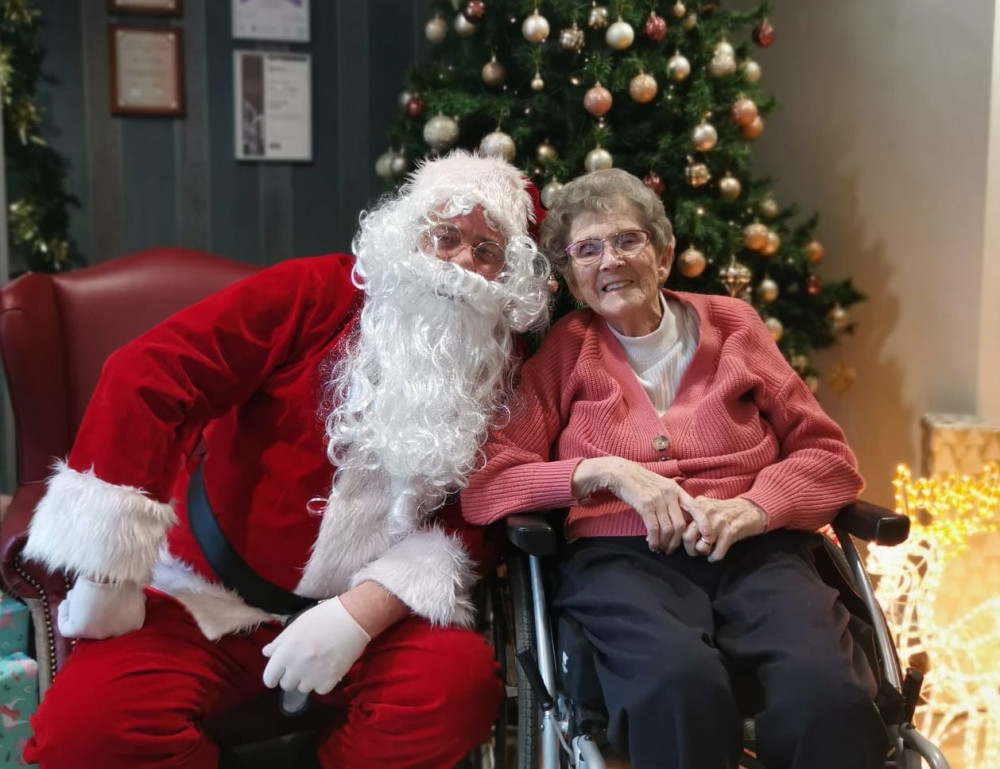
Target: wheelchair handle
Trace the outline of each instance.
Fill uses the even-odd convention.
[[[515,655],[522,673],[535,693],[540,708],[544,711],[554,708],[554,697],[548,690],[542,678],[536,657],[530,648],[525,647],[516,651]]]

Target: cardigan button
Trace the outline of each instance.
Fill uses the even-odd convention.
[[[664,451],[668,448],[669,444],[669,438],[665,435],[658,435],[652,439],[652,444],[653,448],[657,451]]]

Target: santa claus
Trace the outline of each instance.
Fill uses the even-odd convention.
[[[114,354],[108,361],[69,458],[58,465],[34,517],[25,555],[78,577],[59,611],[59,631],[79,641],[40,707],[24,758],[48,769],[60,767],[213,767],[220,756],[206,723],[267,692],[266,686],[308,694],[332,715],[319,752],[324,767],[451,767],[487,734],[502,695],[490,650],[470,626],[476,531],[455,532],[449,499],[475,468],[489,425],[503,416],[513,367],[515,334],[546,323],[548,266],[527,234],[536,213],[523,176],[503,160],[457,152],[420,166],[399,192],[362,217],[352,256],[341,254],[281,262],[179,313]]]

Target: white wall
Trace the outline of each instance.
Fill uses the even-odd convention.
[[[980,329],[978,393],[980,415],[1000,424],[1000,44],[1000,13],[995,13],[989,145],[985,210],[985,226]]]
[[[990,357],[997,373],[996,330],[979,337],[985,301],[997,308],[1000,286],[985,287],[984,243],[995,0],[972,0],[957,5],[933,0],[843,0],[834,4],[807,0],[777,0],[771,17],[777,32],[773,47],[753,52],[763,66],[763,84],[785,107],[768,124],[757,153],[759,170],[775,177],[778,202],[794,202],[820,213],[819,237],[826,246],[826,262],[820,274],[832,280],[850,276],[869,300],[852,310],[859,327],[856,335],[816,359],[826,370],[842,359],[859,371],[853,388],[839,397],[824,383],[819,395],[826,409],[841,423],[857,453],[868,484],[868,500],[890,503],[894,465],[905,461],[919,469],[919,419],[930,411],[977,412],[981,356]],[[995,255],[1000,240],[998,224],[988,234]],[[1000,196],[1000,171],[991,175],[992,193]],[[994,284],[999,267],[996,254],[989,263]]]

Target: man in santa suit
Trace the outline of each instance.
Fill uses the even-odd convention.
[[[323,767],[451,768],[488,734],[502,695],[490,649],[472,624],[473,532],[464,540],[444,524],[453,518],[449,498],[474,470],[489,424],[502,415],[514,360],[514,334],[544,325],[548,310],[548,267],[527,234],[535,213],[524,177],[504,161],[458,152],[419,167],[399,192],[362,217],[352,256],[340,254],[281,262],[179,313],[109,357],[69,458],[58,465],[32,521],[26,555],[78,578],[59,609],[59,631],[79,641],[40,707],[24,758],[45,768],[217,767],[220,753],[205,724],[274,688],[312,694],[313,707],[331,709],[330,727],[320,738]],[[283,627],[285,610],[253,604],[225,574],[215,573],[189,526],[188,501],[205,501],[237,558],[279,591],[320,600]]]

